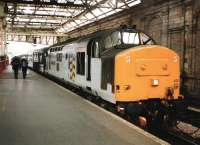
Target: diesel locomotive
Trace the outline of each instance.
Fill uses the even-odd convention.
[[[180,83],[180,69],[179,56],[172,50],[163,46],[157,45],[153,39],[143,32],[130,27],[119,27],[121,28],[104,30],[100,31],[84,36],[78,38],[70,39],[65,42],[48,47],[44,49],[34,51],[29,63],[34,70],[53,76],[76,87],[102,99],[114,105],[119,113],[127,115],[132,119],[134,119],[143,127],[155,122],[159,124],[173,125],[177,112],[181,109],[180,105],[184,97],[179,93]]]

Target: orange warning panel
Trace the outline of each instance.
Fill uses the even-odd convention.
[[[140,47],[135,47],[122,52],[117,55],[115,59],[115,93],[117,101],[126,101],[128,102],[152,99],[174,99],[178,98],[179,94],[179,89],[180,85],[179,84],[180,80],[179,79],[180,75],[179,56],[173,51],[167,48],[160,46],[138,46]],[[167,93],[170,90],[173,94],[173,98],[168,98]]]

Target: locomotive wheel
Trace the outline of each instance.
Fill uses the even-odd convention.
[[[138,118],[138,123],[140,127],[144,129],[147,128],[147,121],[146,117],[140,116]]]

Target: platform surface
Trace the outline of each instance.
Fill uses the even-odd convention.
[[[114,117],[89,103],[82,98],[60,87],[54,83],[31,71],[30,72],[27,79],[23,80],[21,76],[16,80],[13,76],[10,68],[0,75],[0,145],[157,145],[164,142],[154,139],[147,134],[146,136],[121,120]]]

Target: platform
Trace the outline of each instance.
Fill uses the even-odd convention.
[[[21,76],[16,80],[13,75],[9,66],[6,72],[0,75],[0,145],[150,145],[167,144],[167,143],[147,133],[122,119],[88,102],[79,96],[63,88],[35,73],[30,71],[27,79],[23,80]]]

